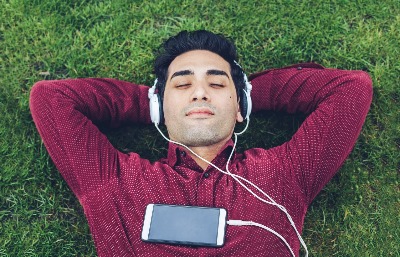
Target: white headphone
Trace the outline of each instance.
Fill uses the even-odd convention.
[[[152,87],[149,89],[148,94],[150,110],[151,121],[157,125],[160,123],[161,119],[162,110],[162,106],[160,103],[159,94],[155,92],[156,90],[156,86],[158,82],[158,79],[156,78]]]
[[[244,118],[244,119],[248,119],[251,113],[252,109],[252,103],[251,96],[252,84],[249,82],[247,77],[245,73],[243,72],[244,79],[245,85],[245,89],[243,89],[243,94],[244,92],[245,97],[240,97],[240,101],[244,101],[243,104],[240,104],[241,112],[241,113]]]

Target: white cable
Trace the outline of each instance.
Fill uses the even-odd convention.
[[[249,192],[255,197],[261,201],[267,204],[270,204],[277,207],[285,213],[291,225],[295,231],[298,238],[300,242],[304,248],[306,252],[306,257],[308,257],[308,250],[306,245],[300,234],[297,229],[293,220],[291,216],[288,212],[285,207],[275,202],[272,198],[256,185],[250,181],[238,175],[230,173],[228,166],[230,160],[233,153],[233,151],[232,151],[227,162],[226,167],[226,172],[222,171],[221,169],[217,168],[219,170],[223,173],[229,175],[233,178]],[[259,196],[250,189],[240,181],[238,180],[241,179],[255,188],[270,200],[271,202],[267,201]],[[237,133],[235,133],[234,150],[237,142]],[[213,167],[215,167],[214,164]]]
[[[290,251],[293,257],[295,257],[295,255],[287,241],[283,238],[284,237],[274,230],[264,225],[251,221],[233,220],[228,220],[227,223],[228,225],[239,226],[254,226],[262,228],[270,232],[280,238],[288,248]]]
[[[183,147],[190,151],[193,154],[200,159],[213,167],[223,173],[230,176],[242,186],[250,193],[256,198],[263,202],[277,207],[285,213],[291,225],[295,231],[298,238],[306,253],[305,257],[308,257],[308,250],[306,245],[295,225],[293,220],[288,212],[285,207],[275,202],[272,198],[256,185],[250,181],[238,175],[231,173],[228,168],[230,160],[236,147],[237,141],[237,135],[241,135],[247,130],[249,123],[249,116],[247,119],[246,127],[242,131],[238,133],[234,133],[235,139],[233,148],[229,157],[226,164],[226,171],[224,171],[212,163],[200,156],[184,144],[171,140],[165,136],[156,123],[155,124],[156,128],[163,137],[167,141]],[[255,193],[243,183],[240,179],[251,185],[271,201],[268,201],[262,198]],[[287,245],[292,253],[293,250]],[[280,239],[283,236],[279,235]],[[264,225],[258,224],[262,227]],[[268,228],[267,230],[271,232]],[[276,233],[278,233],[274,231]]]

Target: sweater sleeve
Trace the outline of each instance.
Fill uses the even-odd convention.
[[[351,151],[361,130],[372,100],[372,82],[368,74],[362,71],[350,71],[334,69],[328,69],[318,66],[305,64],[286,68],[267,71],[257,75],[252,79],[253,89],[252,93],[254,110],[268,110],[285,111],[289,113],[304,113],[308,116],[290,141],[278,147],[281,158],[285,160],[286,168],[291,171],[292,176],[302,192],[308,205],[331,178],[340,167]]]
[[[88,192],[95,189],[117,175],[118,155],[122,154],[113,147],[104,134],[99,131],[97,125],[101,124],[105,126],[116,127],[129,123],[150,123],[149,111],[147,95],[148,87],[111,79],[92,79],[75,79],[52,81],[40,81],[33,86],[30,96],[30,107],[33,119],[44,143],[55,165],[78,198],[82,197]]]

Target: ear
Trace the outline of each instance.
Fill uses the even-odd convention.
[[[241,116],[240,107],[237,113],[236,121],[239,122],[243,122],[244,119],[242,115]]]

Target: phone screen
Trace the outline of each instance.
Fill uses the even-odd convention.
[[[225,209],[215,208],[167,205],[162,205],[154,204],[153,206],[148,233],[148,241],[181,244],[212,246],[222,246],[225,231],[226,217],[226,213]]]

